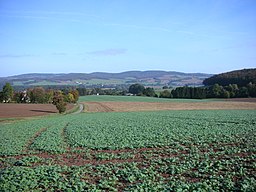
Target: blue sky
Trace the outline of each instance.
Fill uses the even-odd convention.
[[[96,72],[119,72],[131,70],[159,70],[189,72],[218,73],[238,69],[256,67],[256,0],[130,0],[39,0],[35,1],[29,0],[0,0],[0,77],[26,73],[65,73],[78,72],[83,73]]]

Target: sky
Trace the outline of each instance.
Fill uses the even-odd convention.
[[[119,72],[135,70],[156,70],[175,71],[193,73],[197,72],[215,74],[239,69],[256,67],[256,0],[118,0],[6,0],[0,0],[0,77],[29,73],[62,73]]]

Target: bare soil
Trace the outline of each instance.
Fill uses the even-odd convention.
[[[182,159],[184,155],[188,155],[190,150],[187,145],[185,148],[176,152],[170,152],[165,150],[171,149],[171,147],[164,147],[146,148],[130,149],[108,150],[89,150],[86,152],[78,152],[80,153],[70,151],[70,150],[65,153],[59,154],[52,154],[45,152],[40,152],[32,154],[24,154],[6,157],[2,156],[1,158],[14,158],[18,160],[28,156],[35,156],[46,159],[51,159],[53,164],[59,165],[72,166],[82,166],[90,164],[93,165],[97,165],[113,163],[115,164],[119,163],[138,162],[148,162],[149,160],[156,159],[174,158],[175,157]],[[124,159],[114,157],[109,159],[97,159],[96,155],[102,153],[115,154],[126,153],[130,153],[134,155],[133,157],[122,158]],[[256,153],[250,152],[241,152],[239,153],[229,154],[230,158],[235,157],[247,157]],[[199,153],[203,154],[208,153],[208,149],[202,148]],[[226,158],[222,155],[217,155],[219,156],[210,157],[216,159],[221,159]],[[37,166],[41,164],[48,164],[43,162],[41,163],[37,163],[31,166]],[[216,152],[220,150],[217,148],[212,148]]]
[[[86,111],[93,112],[111,112],[115,110],[113,110],[111,105],[106,105],[105,102],[88,102],[90,103],[86,103],[85,106],[86,106],[85,109]],[[116,102],[112,102],[113,105],[116,105]]]
[[[0,103],[0,118],[16,118],[28,117],[41,116],[45,115],[54,114],[58,113],[58,111],[54,105],[50,104],[25,104],[7,103]],[[67,106],[67,110],[71,110],[74,106],[73,104],[68,104]]]
[[[179,102],[161,103],[138,102],[88,102],[84,103],[86,112],[120,112],[141,111],[149,111],[172,110],[219,110],[238,109],[236,110],[243,109],[256,110],[256,100],[251,101],[249,100],[235,101],[237,100],[224,100],[226,101],[206,102],[191,102],[183,103]]]

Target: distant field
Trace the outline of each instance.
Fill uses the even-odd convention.
[[[84,103],[86,112],[109,112],[113,111],[117,112],[134,111],[146,111],[169,110],[189,110],[212,109],[256,109],[256,98],[236,99],[231,99],[227,100],[221,99],[208,99],[204,100],[188,99],[168,99],[156,98],[133,96],[107,96],[83,96],[79,98],[79,102]],[[55,106],[51,104],[8,104],[0,103],[0,118],[8,118],[41,116],[43,115],[56,114],[57,110]],[[74,106],[72,103],[67,106],[67,110],[71,110]]]
[[[114,102],[112,101],[106,102],[100,101],[102,102],[83,102],[83,103],[85,107],[85,112],[118,112],[141,111],[150,111],[173,110],[229,110],[233,109],[239,110],[237,109],[243,110],[245,109],[256,110],[256,103],[244,102],[223,102],[225,101],[217,102],[182,102],[168,102],[170,103],[164,102],[127,102],[129,101],[123,102]]]
[[[199,110],[195,111],[126,112],[118,113],[84,113],[76,115],[50,116],[34,120],[30,120],[12,123],[0,123],[0,191],[143,191],[256,191],[255,148],[256,132],[256,110]]]
[[[80,97],[79,101],[83,103],[85,107],[85,112],[117,112],[140,111],[150,111],[173,110],[211,110],[240,109],[249,109],[253,110],[256,109],[256,100],[251,98],[239,99],[206,99],[202,100],[196,99],[168,99],[147,97],[131,96],[108,96],[102,95],[104,96],[86,96]]]
[[[160,98],[150,97],[132,96],[117,96],[101,95],[95,96],[97,95],[91,95],[87,96],[80,96],[79,101],[80,102],[98,102],[105,101],[124,102],[161,102],[165,103],[172,102],[203,102],[220,101],[217,99],[207,99],[203,100],[197,99],[172,99]]]

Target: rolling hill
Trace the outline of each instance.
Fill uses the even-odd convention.
[[[120,85],[127,85],[135,83],[140,83],[146,86],[152,86],[156,87],[165,85],[174,87],[187,85],[190,86],[198,86],[202,85],[203,80],[212,76],[211,74],[195,73],[184,73],[172,71],[125,71],[127,72],[115,73],[96,72],[92,73],[79,73],[57,74],[51,74],[37,73],[25,74],[0,78],[0,85],[3,86],[6,82],[10,82],[13,86],[17,87],[22,86],[26,87],[35,86],[82,86],[89,87],[93,86],[110,87],[114,87]]]

